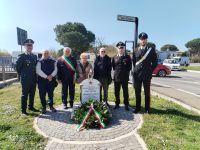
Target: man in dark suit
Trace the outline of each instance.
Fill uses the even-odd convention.
[[[57,62],[58,74],[57,72],[58,81],[62,83],[62,101],[64,105],[64,109],[67,109],[67,102],[68,92],[69,94],[70,100],[69,100],[71,109],[73,107],[75,91],[75,81],[77,77],[77,73],[76,69],[77,67],[77,63],[76,59],[72,56],[71,55],[71,48],[67,47],[66,46],[63,50],[63,56],[60,57]]]
[[[114,72],[114,84],[115,92],[116,104],[114,108],[114,109],[118,109],[119,108],[120,100],[120,89],[122,85],[124,99],[125,109],[125,110],[129,111],[129,96],[128,89],[129,73],[132,67],[131,60],[130,56],[125,54],[125,44],[122,42],[118,42],[116,46],[118,50],[118,54],[112,59],[112,65]]]
[[[94,63],[94,78],[98,80],[101,84],[100,91],[100,101],[102,101],[102,99],[104,99],[103,100],[107,105],[109,108],[108,99],[108,91],[109,85],[112,80],[111,75],[112,66],[111,65],[111,58],[107,55],[106,54],[106,50],[105,48],[101,48],[99,51],[100,54],[97,57]],[[103,96],[104,98],[102,98],[102,97],[102,88],[104,92]]]
[[[18,57],[16,64],[16,69],[21,82],[22,88],[21,104],[21,108],[22,114],[27,115],[29,114],[26,112],[27,106],[27,100],[29,96],[29,110],[33,111],[37,111],[34,107],[34,99],[36,87],[36,72],[37,56],[32,53],[34,41],[32,39],[28,39],[24,41],[23,44],[26,50],[25,53],[20,54]]]
[[[136,108],[134,112],[137,113],[140,111],[141,107],[141,90],[142,84],[143,84],[145,96],[145,109],[146,113],[149,113],[150,111],[150,87],[152,75],[153,70],[156,68],[157,64],[157,55],[154,47],[149,47],[147,44],[148,35],[146,33],[142,32],[143,33],[139,34],[140,45],[133,51],[133,59],[132,57],[134,69],[133,72],[133,80],[135,90],[136,100]]]

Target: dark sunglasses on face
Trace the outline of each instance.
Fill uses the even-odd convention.
[[[27,44],[27,46],[31,46],[32,48],[32,44]]]
[[[106,52],[104,51],[100,51],[104,53]]]

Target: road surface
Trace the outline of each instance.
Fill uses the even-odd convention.
[[[176,99],[199,110],[200,110],[200,73],[196,73],[183,71],[172,71],[172,73],[170,76],[166,77],[154,77],[153,76],[151,89],[154,91],[159,93]]]

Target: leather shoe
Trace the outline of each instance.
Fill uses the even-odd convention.
[[[115,105],[114,109],[118,109],[119,107],[119,105]]]
[[[57,110],[52,106],[51,105],[50,110],[53,112],[57,112]]]
[[[46,109],[44,107],[41,112],[43,114],[47,113],[46,112]]]
[[[127,111],[129,111],[129,106],[127,104],[125,107],[126,112]]]
[[[136,109],[132,112],[136,114],[140,111]]]
[[[38,112],[38,110],[33,107],[34,108],[29,108],[29,110],[34,112]]]
[[[26,112],[22,112],[22,115],[28,116],[29,114]]]

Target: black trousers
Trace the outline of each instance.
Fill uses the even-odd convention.
[[[71,82],[62,83],[62,100],[63,104],[67,106],[67,102],[68,94],[69,92],[70,101],[69,99],[70,105],[73,105],[75,93],[75,85],[73,81],[69,81]]]
[[[116,105],[119,105],[120,103],[120,93],[121,85],[123,90],[124,104],[128,106],[129,104],[129,100],[128,85],[128,81],[122,81],[120,82],[114,82],[115,96],[116,100],[115,104],[116,102]]]
[[[55,82],[54,80],[50,82],[46,79],[42,79],[38,81],[38,84],[39,94],[43,110],[44,109],[46,109],[46,94],[48,94],[48,104],[51,108],[53,105],[53,95],[54,97],[53,93],[55,88]]]
[[[142,80],[138,79],[134,81],[134,85],[136,98],[136,109],[139,110],[141,109],[141,91],[142,85],[143,83],[145,98],[145,109],[146,111],[150,111],[150,88],[151,80]]]
[[[32,109],[34,106],[34,99],[36,87],[36,83],[34,82],[21,82],[22,86],[22,90],[21,103],[21,110],[22,112],[26,112],[27,106],[27,102],[29,96],[29,109]]]

